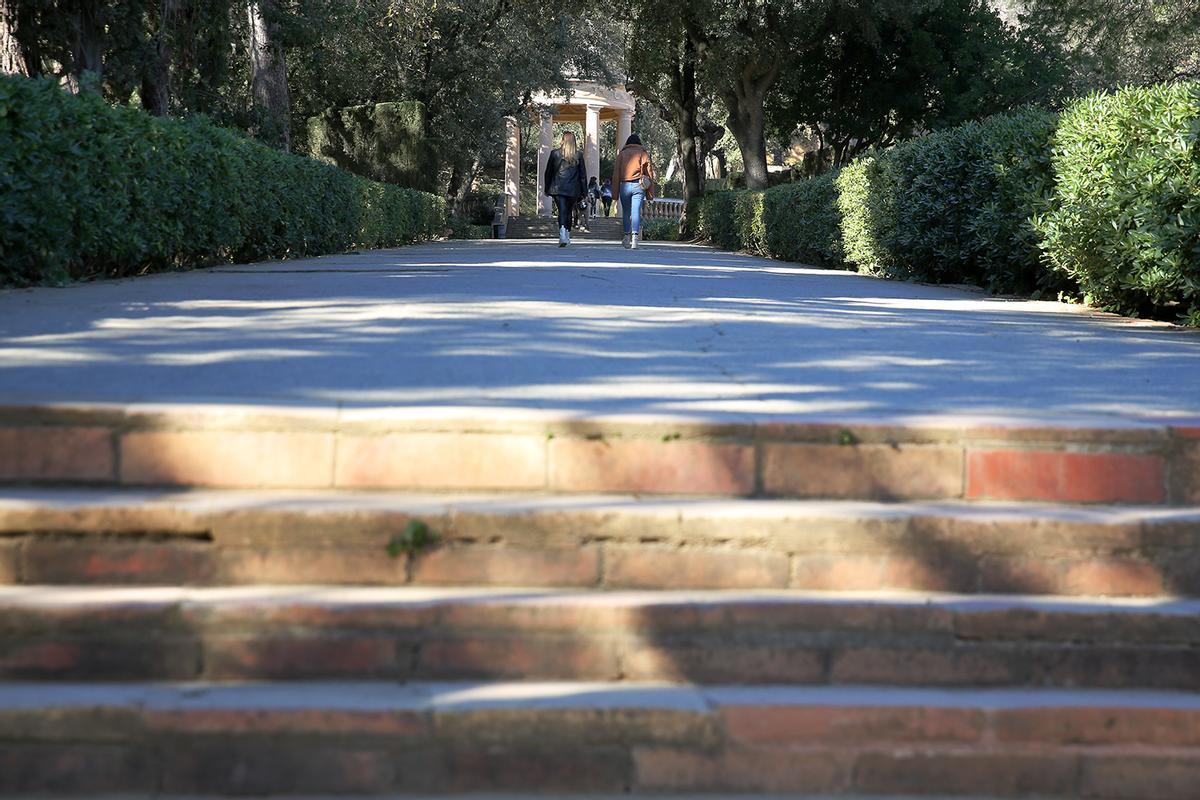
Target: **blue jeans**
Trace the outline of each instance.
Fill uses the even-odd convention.
[[[642,187],[640,181],[627,181],[620,184],[620,198],[623,214],[623,233],[628,234],[636,232],[640,234],[641,228],[641,211],[645,198],[645,191]]]

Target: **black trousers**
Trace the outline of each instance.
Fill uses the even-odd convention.
[[[572,214],[574,207],[578,202],[579,198],[570,196],[560,195],[555,195],[554,198],[556,202],[558,215],[558,223],[560,227],[565,227],[568,231],[572,230]]]

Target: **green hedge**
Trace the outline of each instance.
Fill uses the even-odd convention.
[[[154,118],[136,109],[111,107],[97,97],[69,95],[50,81],[0,75],[0,283],[26,285],[99,275],[117,276],[224,262],[294,257],[405,243],[438,235],[445,224],[444,202],[433,195],[367,181],[311,159],[282,153],[198,118],[181,121]]]
[[[969,282],[999,291],[1033,292],[1043,287],[1050,275],[1042,268],[1042,256],[1031,220],[1044,207],[1053,179],[1049,156],[1056,118],[1047,112],[1029,110],[998,116],[909,141],[887,151],[866,155],[844,169],[837,180],[846,258],[863,272],[933,282]]]
[[[1056,271],[1078,282],[1088,301],[1129,314],[1190,315],[1191,324],[1200,326],[1200,83],[1180,83],[1092,96],[1066,110],[1059,125],[1053,157],[1056,202],[1037,221],[1047,259]]]
[[[865,154],[834,176],[828,175],[761,191],[721,191],[706,196],[689,207],[690,232],[719,246],[823,266],[845,266],[882,276],[921,281],[976,284],[996,291],[1052,296],[1061,292],[1082,294],[1087,301],[1117,311],[1200,322],[1200,83],[1182,83],[1092,96],[1074,103],[1060,116],[1030,108],[911,140],[887,151]]]

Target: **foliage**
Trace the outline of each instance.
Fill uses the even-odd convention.
[[[1046,203],[1050,185],[1049,146],[1056,117],[1043,111],[1025,110],[911,140],[887,151],[870,155],[847,167],[838,178],[846,258],[861,270],[877,274],[938,282],[971,282],[994,290],[1031,292],[1048,286],[1049,275],[1041,269],[1041,253],[1030,220]]]
[[[1039,38],[1063,43],[1072,56],[1074,85],[1082,91],[1200,78],[1200,5],[1192,0],[1025,0],[1020,16],[1024,28]]]
[[[772,188],[764,192],[763,209],[765,252],[772,257],[819,266],[833,267],[842,264],[842,245],[840,231],[841,214],[837,204],[835,174],[829,173],[818,177]]]
[[[387,554],[394,559],[403,555],[414,556],[436,544],[440,537],[423,520],[411,519],[407,523],[402,533],[392,536],[386,547]]]
[[[834,164],[843,164],[870,147],[887,147],[918,132],[942,129],[1028,103],[1050,100],[1062,91],[1066,70],[1060,53],[1026,31],[1006,24],[987,0],[907,0],[856,5],[853,13],[827,13],[812,44],[798,52],[795,64],[783,75],[769,107],[772,129],[787,137],[798,128],[812,133],[819,147],[830,150]]]
[[[680,241],[680,227],[677,222],[667,219],[642,219],[642,240],[647,241]]]
[[[437,175],[432,166],[437,163],[434,146],[426,134],[425,115],[423,105],[416,101],[355,106],[328,110],[308,120],[308,147],[312,156],[369,179],[427,191],[435,189]]]
[[[1066,111],[1058,129],[1053,159],[1056,204],[1037,220],[1047,256],[1054,269],[1078,281],[1088,300],[1125,313],[1184,314],[1200,312],[1200,83],[1180,83],[1088,96]]]
[[[134,109],[110,107],[95,95],[69,95],[51,81],[0,75],[0,281],[21,285],[97,275],[117,276],[223,262],[292,257],[403,243],[438,235],[444,224],[444,203],[431,195],[368,181],[310,159],[277,152],[198,117],[183,121],[156,118]]]

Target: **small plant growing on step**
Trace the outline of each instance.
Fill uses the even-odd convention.
[[[858,439],[852,431],[848,429],[840,429],[838,437],[839,444],[846,446],[858,444]]]
[[[423,520],[409,520],[403,532],[395,535],[389,541],[386,549],[389,557],[396,558],[402,555],[414,555],[432,546],[437,541],[438,537]]]

